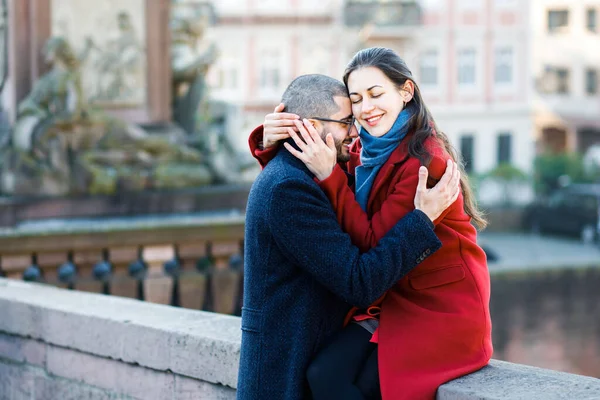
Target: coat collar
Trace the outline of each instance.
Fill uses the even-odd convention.
[[[372,209],[372,203],[376,197],[375,195],[389,182],[389,179],[396,169],[396,166],[405,162],[409,158],[408,149],[408,144],[414,133],[415,132],[410,132],[400,143],[396,149],[392,153],[389,158],[381,168],[378,173],[370,193],[368,202],[367,203],[367,210]],[[360,164],[360,154],[362,146],[358,138],[352,145],[350,149],[351,159],[354,163],[354,167]],[[349,171],[353,173],[355,171]]]
[[[309,175],[312,180],[315,176],[301,160],[297,158],[291,153],[282,145],[278,149],[276,157],[280,158],[287,164],[289,164],[301,170]],[[301,151],[292,139],[286,139],[286,142],[297,150]]]

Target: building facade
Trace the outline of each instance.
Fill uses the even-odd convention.
[[[416,76],[425,98],[441,130],[447,133],[451,141],[464,159],[468,173],[484,174],[503,164],[510,164],[528,173],[531,171],[534,148],[532,141],[532,91],[530,57],[529,0],[426,0],[421,2],[422,10],[422,25],[404,55]]]
[[[598,15],[600,11],[600,0],[581,0],[577,1],[559,0],[533,0],[532,5],[532,27],[535,46],[532,50],[533,73],[536,85],[535,112],[535,136],[538,142],[538,150],[555,152],[574,151],[585,153],[594,145],[600,146],[600,88],[599,84],[600,62],[600,28],[598,24]]]
[[[341,78],[344,66],[355,48],[350,48],[355,41],[345,35],[342,19],[342,0],[222,0],[213,2],[217,16],[217,22],[210,32],[213,41],[218,44],[220,55],[208,76],[212,98],[235,104],[239,114],[235,119],[236,141],[244,147],[250,130],[263,121],[265,114],[273,111],[290,81],[299,75],[309,73],[319,73]]]
[[[408,63],[438,124],[465,159],[468,172],[485,173],[502,163],[510,163],[529,173],[533,152],[532,85],[530,59],[529,1],[525,0],[438,0],[404,1],[316,0],[227,0],[214,3],[219,20],[212,31],[222,55],[210,74],[211,92],[215,98],[238,104],[242,114],[239,119],[240,141],[276,106],[284,89],[293,78],[304,73],[322,73],[341,78],[346,63],[358,48],[370,46],[385,46],[395,49]]]

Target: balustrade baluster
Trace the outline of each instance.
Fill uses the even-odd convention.
[[[73,261],[73,252],[69,251],[67,255],[67,261],[59,266],[57,273],[58,279],[62,284],[66,285],[66,289],[73,290],[75,286],[75,282],[77,278],[77,268]]]
[[[174,283],[172,277],[164,274],[164,263],[174,258],[175,252],[172,245],[150,246],[144,247],[143,253],[143,257],[148,266],[148,273],[144,282],[144,290],[145,300],[150,302],[167,305],[171,304],[173,287]]]
[[[102,294],[110,294],[110,279],[112,275],[113,271],[113,267],[110,261],[110,255],[109,250],[105,248],[102,252],[102,260],[95,265],[92,272],[95,279],[102,282]]]
[[[27,267],[23,273],[23,278],[25,281],[36,282],[44,282],[43,273],[38,264],[37,259],[37,254],[33,253],[31,257],[31,265]]]
[[[136,281],[137,285],[137,297],[140,301],[145,299],[143,281],[146,277],[148,267],[143,258],[143,248],[141,245],[138,249],[138,255],[137,259],[130,264],[128,268],[128,273],[130,277]]]

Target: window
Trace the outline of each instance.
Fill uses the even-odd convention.
[[[538,82],[539,90],[544,93],[553,94],[568,94],[570,89],[569,86],[569,71],[567,68],[561,67],[546,66],[543,74]]]
[[[597,33],[597,13],[596,9],[588,9],[586,15],[587,13],[587,28],[589,32]]]
[[[569,92],[569,73],[568,69],[564,68],[557,68],[555,71],[557,79],[557,87],[556,92],[560,94],[568,94]]]
[[[460,137],[460,151],[462,159],[464,164],[465,172],[469,173],[473,172],[474,168],[474,136],[471,134],[465,134]]]
[[[280,85],[280,65],[281,57],[279,51],[275,50],[268,50],[261,53],[261,64],[259,80],[260,86],[261,89],[272,90],[278,90]]]
[[[475,49],[470,48],[466,49],[459,50],[458,55],[458,81],[459,85],[475,85]]]
[[[438,54],[436,50],[432,50],[422,53],[420,60],[420,73],[421,77],[420,81],[421,85],[438,85]]]
[[[586,72],[586,93],[589,95],[594,95],[598,93],[598,73],[596,69],[587,69]]]
[[[498,135],[497,141],[498,143],[497,149],[498,149],[497,157],[498,165],[503,164],[507,164],[511,163],[511,147],[512,135],[509,133],[502,133]]]
[[[555,33],[563,31],[568,27],[569,14],[569,10],[549,10],[548,13],[548,33]]]
[[[495,83],[500,84],[508,84],[512,83],[513,77],[513,49],[509,47],[505,47],[496,49],[495,54]]]

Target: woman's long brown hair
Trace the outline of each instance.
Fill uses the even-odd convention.
[[[457,159],[456,153],[447,136],[438,129],[432,116],[425,104],[417,84],[412,77],[412,73],[404,61],[392,49],[376,47],[360,50],[352,59],[346,68],[343,79],[347,88],[349,75],[355,70],[366,67],[374,67],[380,70],[395,84],[398,89],[402,88],[407,80],[411,80],[414,84],[413,100],[417,111],[411,122],[411,126],[409,130],[414,132],[412,138],[408,144],[409,155],[418,158],[422,165],[429,166],[432,156],[425,147],[426,140],[431,137],[436,138],[456,163]],[[478,228],[483,229],[487,226],[487,222],[482,212],[477,206],[472,189],[470,186],[468,177],[461,162],[457,162],[461,177],[461,188],[464,200],[464,209]]]

